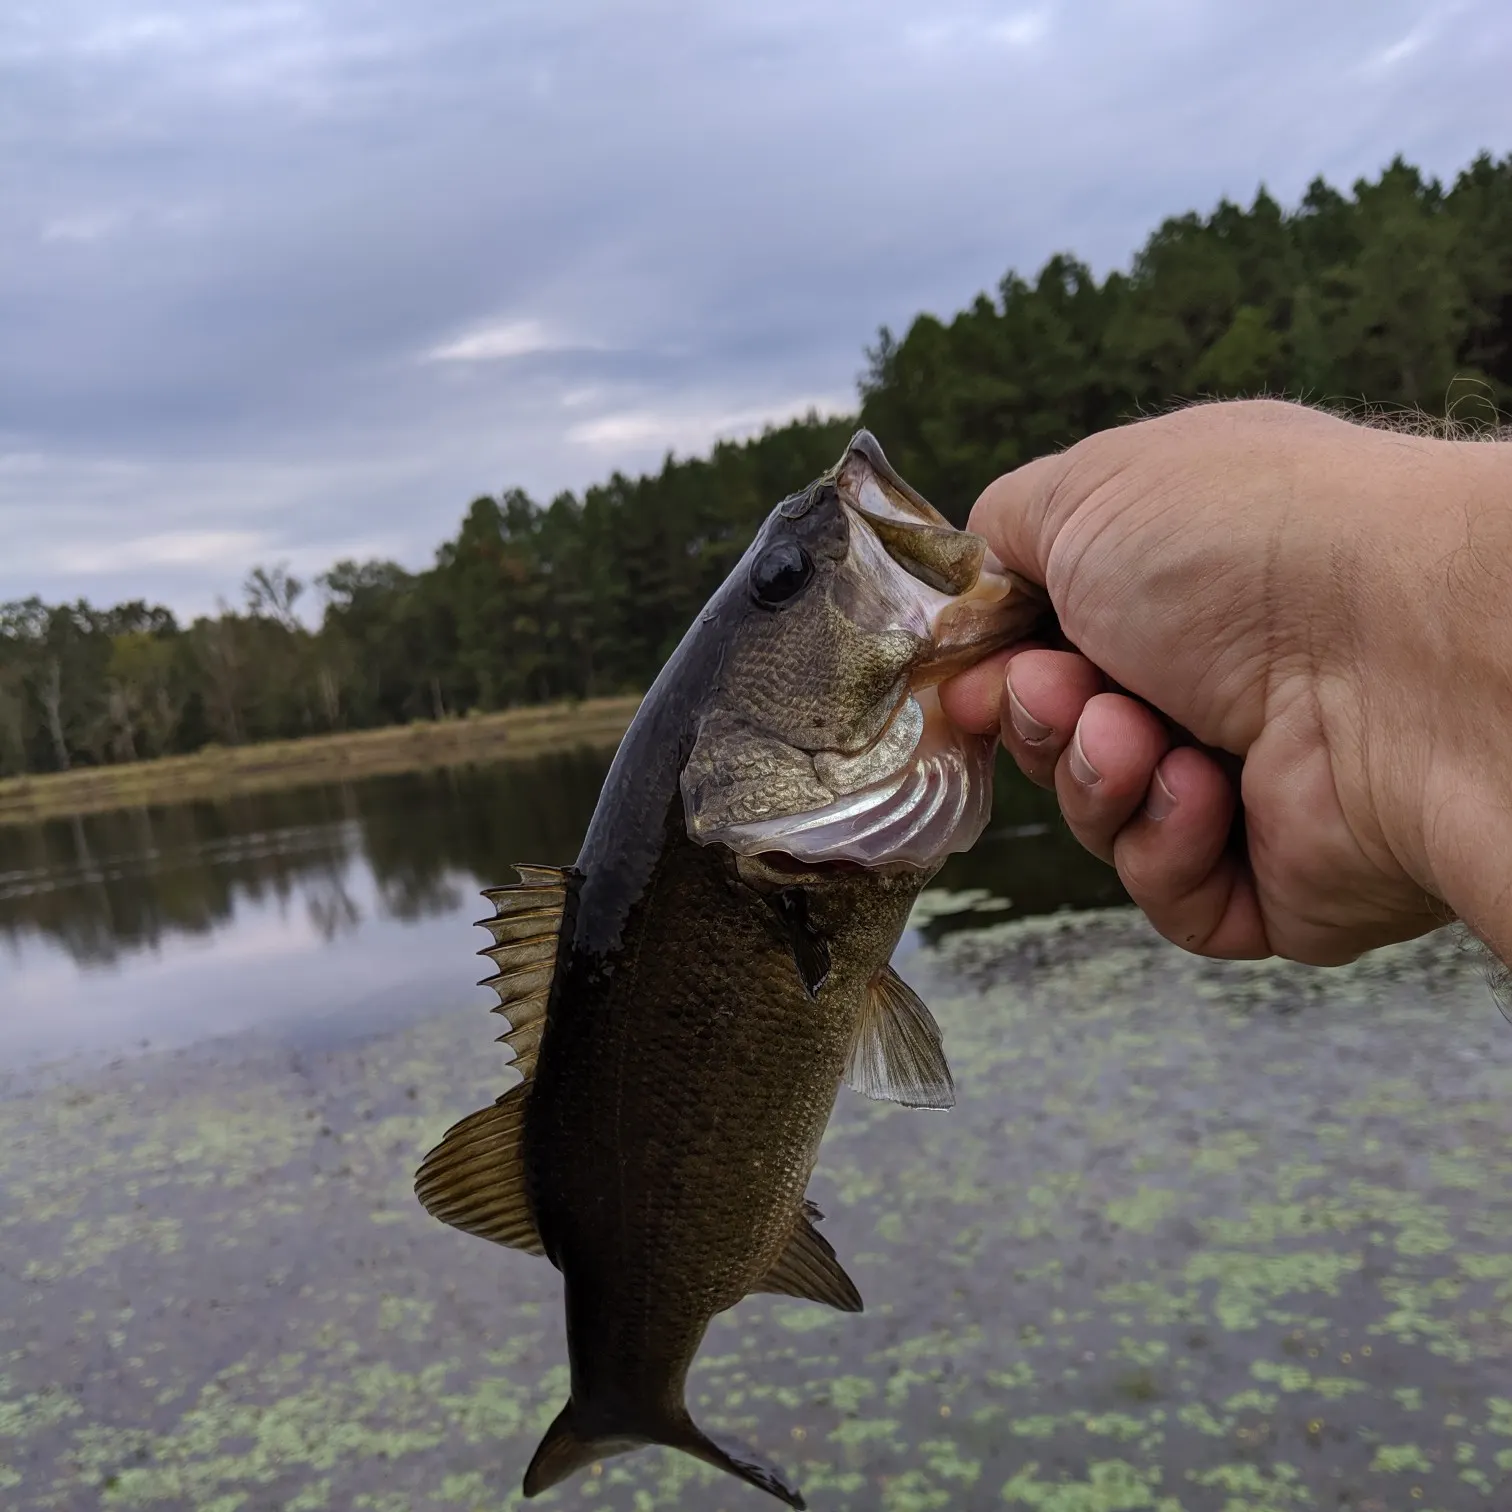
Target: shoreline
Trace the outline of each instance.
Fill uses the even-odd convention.
[[[0,827],[119,809],[239,796],[250,793],[419,770],[542,755],[583,747],[602,748],[617,745],[640,702],[640,694],[507,710],[492,714],[228,747],[211,746],[188,755],[0,779]]]

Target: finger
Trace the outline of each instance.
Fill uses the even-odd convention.
[[[1042,787],[1055,788],[1055,771],[1088,701],[1101,692],[1105,683],[1098,669],[1078,653],[1039,649],[1020,652],[1012,656],[1004,673],[1001,716],[1001,740],[1026,776]]]
[[[1197,954],[1228,959],[1264,957],[1273,952],[1247,859],[1229,844],[1238,797],[1234,782],[1208,753],[1190,746],[1169,751],[1153,770],[1146,800],[1114,839],[1114,860],[1125,889],[1163,937]]]
[[[1074,835],[1085,848],[1111,864],[1117,835],[1143,804],[1156,766],[1168,749],[1170,739],[1160,719],[1147,706],[1123,695],[1101,692],[1088,701],[1077,722],[1071,740],[1055,769],[1055,786],[1063,814]]]
[[[961,728],[977,734],[996,733],[1001,726],[1004,685],[1007,665],[1017,654],[1038,643],[1024,642],[994,654],[939,685],[939,693],[942,710],[951,722]]]

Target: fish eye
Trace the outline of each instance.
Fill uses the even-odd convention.
[[[781,540],[768,547],[753,564],[750,573],[750,585],[753,598],[763,607],[774,608],[792,598],[805,587],[812,577],[814,568],[812,560],[802,546],[792,540]]]

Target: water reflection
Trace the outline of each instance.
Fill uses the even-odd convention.
[[[81,1051],[110,1054],[141,1042],[178,1043],[255,1026],[313,1037],[366,1031],[390,1020],[468,1002],[478,974],[469,922],[483,911],[478,888],[509,878],[513,860],[563,865],[574,857],[607,768],[608,754],[581,752],[536,761],[395,776],[237,799],[96,815],[0,831],[0,1064]],[[951,860],[937,885],[992,896],[996,918],[1111,902],[1123,897],[1114,875],[1071,843],[1049,797],[1002,770],[991,829],[972,854]],[[937,917],[924,927],[929,936],[974,920],[964,912]]]
[[[354,865],[372,875],[379,917],[404,922],[455,911],[477,881],[502,879],[515,858],[560,864],[573,858],[608,763],[599,753],[574,753],[544,761],[367,779],[357,783],[55,821],[23,828],[0,828],[0,939],[14,943],[31,934],[53,941],[79,963],[106,964],[179,934],[204,934],[233,924],[239,906],[299,900],[327,939],[350,933],[362,916],[351,887]]]

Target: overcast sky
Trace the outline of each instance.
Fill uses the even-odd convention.
[[[158,598],[187,613],[231,597],[252,563],[286,560],[307,576],[351,554],[423,564],[473,496],[518,483],[542,498],[817,406],[850,409],[866,343],[924,308],[948,315],[1012,267],[1031,273],[1053,250],[1071,249],[1102,271],[1124,263],[1162,215],[1252,196],[1261,182],[1290,204],[1318,172],[1344,188],[1399,153],[1447,179],[1479,150],[1512,151],[1512,5],[1295,0],[1017,5],[769,0],[725,4],[358,0],[216,5],[210,0],[8,0],[0,9],[0,597]]]

